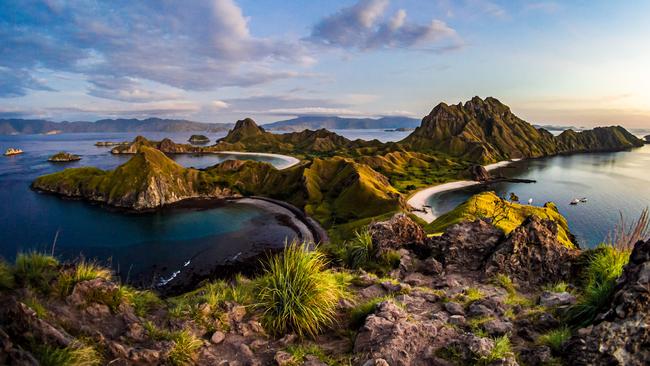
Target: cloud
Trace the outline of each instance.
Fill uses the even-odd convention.
[[[55,90],[48,86],[42,81],[35,79],[28,71],[21,69],[11,69],[3,67],[0,67],[0,97],[18,97],[26,95],[29,90],[51,91]]]
[[[209,90],[223,86],[248,86],[299,76],[294,67],[314,63],[305,47],[299,42],[256,37],[251,34],[247,19],[233,0],[198,0],[190,2],[148,0],[140,1],[118,0],[107,2],[84,0],[66,1],[36,0],[29,2],[7,2],[0,11],[0,48],[2,52],[0,66],[14,73],[24,73],[20,80],[11,80],[4,75],[3,79],[12,84],[3,95],[23,95],[27,89],[39,88],[38,84],[30,80],[30,76],[37,69],[71,72],[84,75],[95,85],[88,91],[93,95],[105,98],[128,101],[152,100],[159,96],[131,87],[111,91],[113,85],[102,81],[113,79],[120,81],[131,79],[146,80],[188,90]],[[282,70],[290,65],[292,70]]]
[[[216,111],[216,110],[220,110],[225,109],[229,107],[229,104],[223,101],[219,100],[216,100],[211,103],[211,108]]]
[[[308,40],[314,43],[327,46],[349,49],[369,50],[387,48],[405,48],[429,46],[445,41],[446,45],[440,49],[451,49],[460,47],[462,42],[454,29],[441,20],[433,20],[427,24],[418,24],[407,21],[407,11],[400,9],[388,18],[384,16],[389,4],[389,0],[361,0],[355,5],[341,9],[337,12],[324,18],[315,25]]]
[[[335,101],[330,99],[322,98],[306,98],[294,97],[286,95],[260,95],[241,98],[233,98],[225,100],[231,110],[235,112],[248,113],[264,113],[274,109],[316,108],[314,107],[327,108],[346,108],[351,105]]]
[[[479,12],[491,16],[495,18],[504,19],[508,17],[507,11],[499,5],[491,1],[487,0],[467,0],[466,6],[470,9],[475,12]]]
[[[561,9],[561,5],[559,3],[552,1],[543,1],[539,2],[535,2],[526,4],[524,10],[527,11],[539,11],[551,14],[555,13]]]
[[[102,76],[88,80],[91,85],[87,93],[92,96],[108,99],[129,102],[146,102],[179,99],[179,94],[168,92],[163,92],[148,90],[141,85],[136,81],[127,77],[113,77]]]

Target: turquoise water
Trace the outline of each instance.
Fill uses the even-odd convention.
[[[625,152],[581,154],[520,161],[492,173],[514,178],[534,179],[538,182],[532,184],[514,183],[498,183],[485,188],[474,187],[432,196],[428,201],[436,215],[448,212],[470,196],[482,190],[493,190],[502,197],[512,192],[516,193],[522,202],[527,202],[529,198],[533,198],[533,204],[541,206],[548,201],[556,202],[560,211],[567,219],[571,230],[576,236],[581,246],[594,247],[604,240],[619,220],[619,211],[630,221],[638,217],[642,210],[650,205],[650,144],[643,147]],[[572,199],[586,197],[588,202],[575,205],[568,204]]]

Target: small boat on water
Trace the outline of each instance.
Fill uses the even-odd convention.
[[[4,155],[7,156],[9,156],[21,154],[23,153],[23,150],[15,148],[9,148],[5,151]]]
[[[570,205],[576,205],[581,202],[580,201],[580,200],[576,198],[577,199],[573,199],[570,203]]]
[[[584,197],[580,199],[581,204],[582,203],[586,203],[587,202],[587,198],[585,197]]]

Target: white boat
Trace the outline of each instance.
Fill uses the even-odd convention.
[[[577,199],[573,199],[570,203],[570,205],[576,205],[581,202],[580,201],[580,200],[576,198]]]
[[[9,148],[5,151],[4,155],[7,156],[22,154],[23,152],[23,150],[15,148]]]
[[[580,202],[585,203],[587,202],[587,198],[585,197],[584,197],[580,199]]]

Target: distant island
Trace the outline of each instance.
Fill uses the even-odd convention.
[[[226,131],[230,128],[232,128],[232,124],[215,123],[206,123],[184,120],[153,118],[145,119],[104,119],[93,122],[86,121],[68,122],[55,122],[38,119],[0,119],[0,135],[31,134],[44,134],[48,135],[62,133],[116,132],[215,132]]]
[[[402,129],[411,129],[420,125],[420,119],[405,117],[400,117],[362,118],[351,118],[331,116],[303,116],[292,119],[265,124],[263,125],[266,130],[301,131],[307,129]]]

